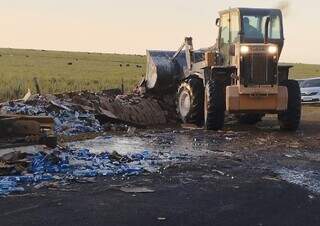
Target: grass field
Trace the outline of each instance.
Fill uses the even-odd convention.
[[[296,79],[301,79],[313,77],[320,77],[320,65],[306,64],[291,64],[295,66],[293,67],[295,68],[291,69],[291,76]]]
[[[64,91],[79,90],[89,90],[94,91],[108,88],[121,87],[121,81],[124,80],[124,85],[126,90],[132,89],[137,82],[145,72],[145,56],[91,53],[65,52],[30,50],[4,49],[0,49],[0,100],[18,98],[24,95],[29,87],[34,91],[35,87],[33,83],[33,78],[38,76],[43,92],[48,93],[55,93]]]
[[[123,78],[124,84],[126,90],[131,90],[145,73],[146,63],[146,57],[139,55],[131,55],[109,54],[72,52],[43,51],[38,50],[0,49],[0,101],[22,97],[26,92],[28,88],[34,91],[33,78],[38,76],[43,92],[48,93],[53,93],[76,90],[86,90],[97,91],[102,89],[120,87]],[[296,64],[291,73],[296,78],[300,78],[320,76],[320,65],[314,65]]]

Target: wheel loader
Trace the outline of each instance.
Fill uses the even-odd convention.
[[[291,65],[280,65],[279,60],[284,44],[283,19],[281,10],[277,9],[235,8],[219,12],[220,16],[216,21],[219,31],[219,35],[214,46],[204,49],[194,50],[191,36],[186,38],[178,51],[147,51],[147,71],[145,81],[145,85],[147,92],[160,94],[176,92],[177,113],[184,123],[193,123],[204,127],[209,130],[219,130],[223,128],[226,112],[235,115],[241,123],[254,124],[262,120],[265,114],[277,114],[281,130],[295,131],[299,127],[301,115],[301,96],[298,82],[288,78]]]

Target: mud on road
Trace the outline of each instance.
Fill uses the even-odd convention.
[[[139,176],[127,177],[97,178],[95,182],[87,181],[67,184],[63,186],[38,189],[32,188],[25,194],[13,194],[0,200],[0,225],[163,225],[320,225],[320,191],[320,108],[305,107],[301,129],[294,133],[280,132],[275,118],[268,117],[256,126],[240,126],[232,121],[227,124],[225,130],[220,132],[210,132],[199,129],[172,129],[140,130],[131,135],[114,135],[111,141],[96,143],[96,150],[106,145],[115,149],[127,151],[131,148],[143,148],[156,152],[185,154],[190,157],[186,161],[169,164],[156,173],[146,173]],[[79,146],[93,145],[94,141],[83,141]]]

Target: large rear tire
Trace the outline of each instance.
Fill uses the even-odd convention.
[[[177,99],[177,112],[181,120],[185,123],[191,123],[195,124],[199,126],[203,124],[204,110],[204,88],[202,80],[197,78],[192,77],[181,84],[178,90]]]
[[[206,84],[205,91],[205,102],[204,106],[205,124],[205,128],[208,130],[220,130],[223,128],[224,124],[226,106],[225,101],[225,84],[222,82],[215,80],[211,80]]]
[[[290,131],[295,131],[299,128],[301,117],[301,94],[299,85],[297,81],[293,80],[286,80],[288,81],[284,81],[279,85],[286,86],[288,90],[288,106],[287,110],[283,112],[278,114],[278,117],[280,125],[281,130]]]
[[[254,125],[261,121],[264,116],[264,114],[256,114],[253,113],[249,114],[241,114],[236,116],[238,120],[241,124]]]

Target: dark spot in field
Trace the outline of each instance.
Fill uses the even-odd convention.
[[[121,67],[122,67],[122,64],[118,65]]]
[[[73,65],[73,63],[72,62],[68,62],[68,65]]]
[[[80,59],[77,58],[74,60],[78,61]]]
[[[126,64],[127,67],[130,67],[130,64]]]
[[[2,57],[1,53],[0,56],[1,57]]]
[[[26,58],[29,58],[29,55],[26,55]]]
[[[51,83],[56,83],[57,81],[57,79],[55,78],[53,78],[49,80]]]
[[[142,68],[142,66],[140,65],[136,65],[137,68]]]

